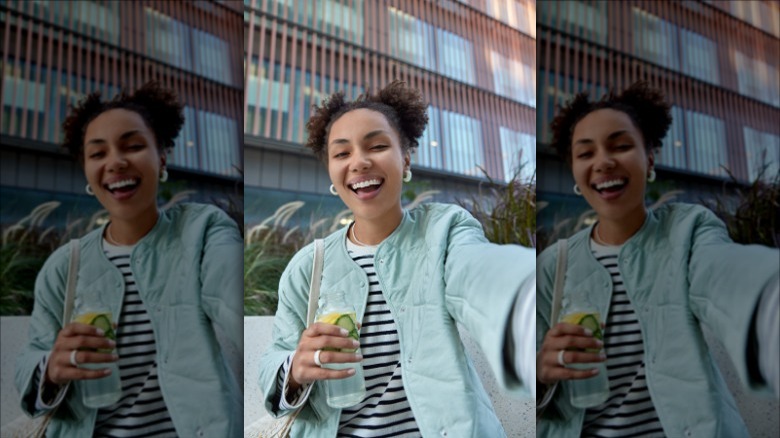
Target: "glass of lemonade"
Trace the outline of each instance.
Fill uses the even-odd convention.
[[[329,406],[336,408],[345,408],[353,406],[362,401],[366,392],[362,363],[324,363],[323,368],[338,370],[354,368],[356,374],[345,379],[334,379],[325,381],[328,393],[327,402]],[[352,339],[359,341],[359,333],[355,308],[345,302],[344,293],[338,292],[323,294],[322,304],[318,310],[315,321],[323,323],[336,325],[346,330]],[[358,349],[341,349],[340,352],[351,353],[358,353]],[[335,348],[324,348],[323,351],[340,351]]]
[[[609,388],[606,365],[605,361],[595,363],[576,363],[566,364],[568,368],[584,370],[596,368],[600,371],[595,376],[585,379],[569,380],[571,392],[570,401],[573,406],[579,408],[587,408],[601,405],[609,398]],[[567,313],[561,318],[561,322],[582,326],[588,329],[593,333],[593,337],[603,342],[603,333],[600,315],[597,311],[587,310],[580,310]],[[586,349],[585,352],[592,353],[599,353],[602,349]]]
[[[82,380],[82,400],[84,405],[91,408],[99,408],[113,405],[120,399],[122,390],[119,370],[117,362],[108,363],[81,363],[78,367],[86,369],[102,369],[109,368],[112,372],[107,376],[97,379]],[[98,298],[91,298],[85,299],[77,299],[73,322],[88,324],[103,330],[106,338],[116,342],[116,334],[112,314],[102,303]],[[97,352],[104,353],[112,353],[115,349],[98,349]]]

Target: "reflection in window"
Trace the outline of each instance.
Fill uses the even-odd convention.
[[[491,51],[491,65],[493,73],[493,77],[496,93],[508,97],[532,107],[536,107],[536,88],[534,70],[529,66],[524,64],[518,60],[508,58],[494,51]]]
[[[536,167],[536,140],[534,136],[529,134],[516,131],[501,126],[500,131],[502,158],[504,177],[504,181],[509,182],[517,174],[521,182],[530,182],[535,175]]]
[[[633,8],[633,41],[634,53],[638,56],[647,60],[675,70],[679,70],[678,39],[677,27],[672,24],[638,8]]]
[[[338,38],[342,38],[354,43],[362,43],[364,31],[364,19],[363,0],[266,0],[267,4],[263,5],[262,1],[258,0],[255,5],[258,9],[263,8],[262,12],[282,18],[287,16],[287,19],[325,33]],[[250,7],[251,1],[245,0],[244,4]],[[294,15],[295,11],[297,2],[298,16]]]
[[[725,126],[723,120],[709,115],[692,111],[686,111],[685,118],[689,169],[698,172],[713,176],[727,176],[721,166],[729,167],[726,150],[725,138]]]
[[[192,34],[194,45],[194,71],[208,78],[224,83],[230,83],[232,73],[231,69],[230,54],[230,49],[227,42],[209,33],[196,29],[192,29]]]
[[[719,70],[716,45],[713,41],[697,33],[684,29],[680,29],[680,35],[682,58],[682,71],[692,76],[715,84],[719,84]]]
[[[763,179],[769,181],[780,172],[780,137],[767,132],[762,132],[746,126],[743,129],[746,158],[748,169],[748,177],[751,182],[755,180],[763,169]]]
[[[756,0],[741,0],[737,1],[730,1],[731,13],[743,20],[779,38],[780,38],[780,6],[775,2],[768,2]]]
[[[183,112],[185,120],[181,131],[179,135],[175,140],[175,146],[172,151],[172,156],[169,162],[174,165],[191,169],[199,169],[198,149],[197,144],[198,141],[196,128],[197,124],[195,109],[189,106],[185,106]]]

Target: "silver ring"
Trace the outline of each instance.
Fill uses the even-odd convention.
[[[317,366],[322,367],[323,365],[320,360],[321,349],[319,349],[315,351],[314,356],[314,361]]]
[[[77,368],[79,367],[79,363],[77,362],[76,357],[77,350],[73,349],[70,355],[70,362],[73,366]]]
[[[562,366],[562,367],[566,367],[566,363],[564,360],[564,356],[565,350],[560,350],[558,354],[557,359],[558,364]]]

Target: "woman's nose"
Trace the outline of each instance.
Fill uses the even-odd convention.
[[[115,152],[110,154],[108,166],[109,170],[117,171],[126,169],[128,165],[128,162],[124,154],[120,152]]]
[[[361,153],[354,153],[352,161],[350,164],[350,170],[355,172],[367,169],[371,167],[371,162],[365,154]]]
[[[613,156],[605,151],[596,153],[596,157],[595,170],[600,171],[604,171],[613,169],[615,167],[616,163]]]

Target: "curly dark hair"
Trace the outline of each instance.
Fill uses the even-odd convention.
[[[383,114],[399,135],[403,152],[410,151],[418,146],[418,140],[422,135],[428,122],[428,117],[426,112],[427,104],[418,90],[407,86],[405,82],[396,80],[374,94],[370,90],[359,96],[353,102],[346,102],[344,92],[333,93],[318,106],[313,106],[313,114],[305,126],[309,135],[305,146],[310,148],[320,160],[327,163],[327,140],[331,126],[343,115],[350,111],[363,108],[373,110]]]
[[[672,122],[670,107],[660,90],[650,88],[644,80],[635,83],[619,94],[613,89],[598,101],[590,101],[587,92],[581,92],[560,109],[558,113],[551,123],[552,137],[551,145],[567,163],[571,163],[571,146],[573,131],[578,122],[588,114],[599,109],[609,108],[626,113],[643,136],[646,150],[649,152],[662,146],[662,140],[665,136]]]
[[[64,137],[63,147],[67,149],[72,156],[83,162],[83,156],[84,136],[88,125],[99,115],[107,110],[119,108],[133,111],[139,114],[155,136],[158,150],[162,153],[174,146],[174,141],[182,127],[184,122],[183,107],[174,92],[161,87],[155,80],[145,84],[133,93],[129,93],[125,90],[109,101],[101,101],[101,91],[91,93],[74,106],[63,123]]]

